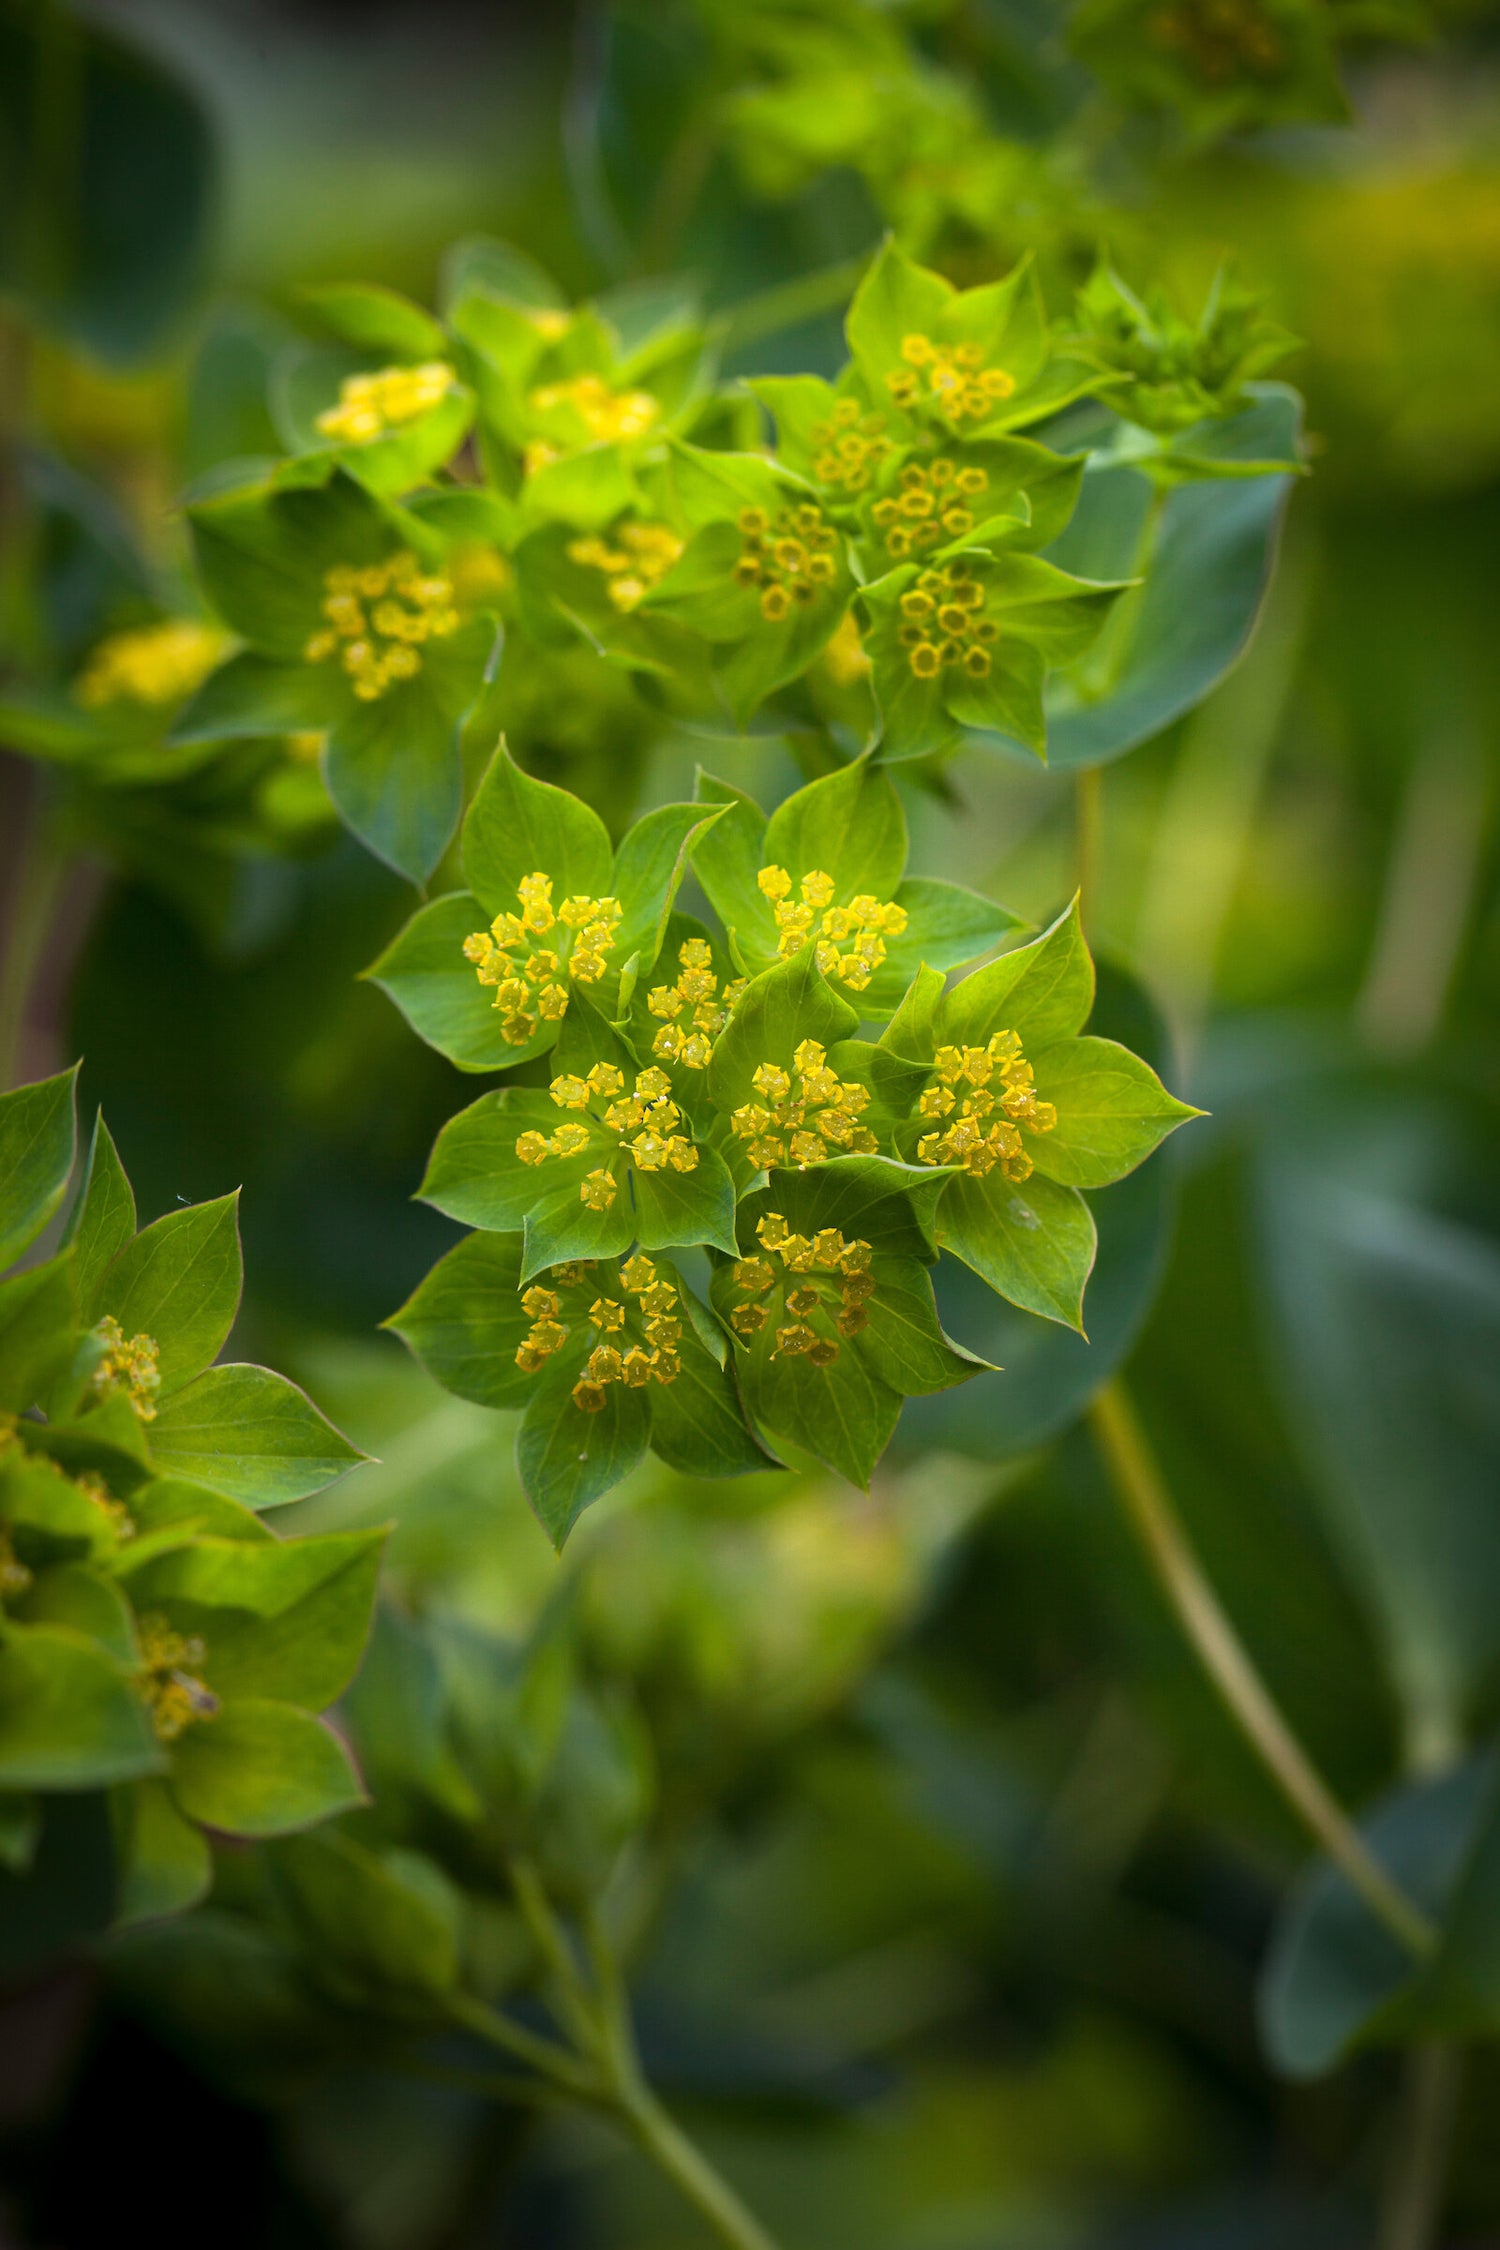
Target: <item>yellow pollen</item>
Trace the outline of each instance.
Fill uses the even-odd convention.
[[[820,588],[830,587],[838,579],[837,535],[815,504],[782,507],[772,519],[760,508],[742,509],[737,520],[743,544],[730,576],[736,584],[759,592],[759,609],[766,622],[779,623],[815,598]]]
[[[982,347],[972,341],[946,346],[919,332],[902,338],[901,364],[886,374],[886,387],[894,403],[905,410],[925,406],[950,423],[987,420],[1016,390],[1015,378],[1003,369],[984,367]]]
[[[336,659],[348,677],[357,700],[379,700],[396,682],[413,678],[422,669],[421,644],[452,635],[462,623],[452,583],[444,572],[425,571],[410,550],[399,550],[380,564],[358,567],[337,564],[324,574],[323,626],[310,635],[303,648],[304,660],[315,664]]]
[[[745,987],[745,978],[725,981],[722,990],[712,964],[711,950],[705,939],[687,939],[679,948],[680,972],[675,984],[653,987],[647,994],[647,1009],[663,1025],[652,1040],[652,1053],[666,1062],[697,1071],[707,1068],[713,1046]]]
[[[918,1101],[919,1113],[939,1128],[919,1138],[917,1160],[930,1165],[961,1165],[974,1176],[983,1176],[999,1166],[1008,1180],[1019,1183],[1030,1176],[1034,1165],[1023,1141],[1023,1132],[1049,1133],[1058,1122],[1055,1106],[1037,1098],[1032,1067],[1014,1030],[996,1032],[984,1047],[939,1047],[934,1059],[933,1079]]]
[[[907,910],[864,893],[841,905],[833,905],[834,882],[825,870],[811,869],[800,879],[798,900],[791,900],[792,879],[785,869],[773,865],[759,870],[756,883],[770,904],[778,933],[778,956],[789,959],[812,942],[819,970],[856,991],[865,991],[887,954],[886,939],[903,935],[908,923]]]
[[[605,974],[623,910],[618,899],[572,896],[554,910],[551,878],[539,871],[522,878],[518,886],[519,914],[502,910],[487,931],[473,933],[463,941],[463,954],[474,966],[480,984],[495,989],[494,1007],[502,1016],[501,1035],[510,1045],[525,1045],[545,1022],[560,1022],[567,1012],[570,983],[597,984]]]
[[[793,1057],[794,1073],[767,1061],[758,1065],[751,1082],[761,1101],[744,1104],[730,1115],[731,1130],[746,1146],[751,1161],[761,1170],[794,1165],[800,1169],[840,1152],[867,1154],[879,1151],[878,1137],[857,1121],[872,1097],[864,1086],[841,1081],[827,1065],[826,1052],[816,1041],[804,1040]]]
[[[813,1366],[824,1370],[838,1360],[841,1338],[855,1336],[868,1322],[866,1304],[876,1290],[869,1268],[871,1245],[861,1240],[847,1240],[837,1228],[822,1229],[810,1239],[791,1232],[783,1215],[771,1211],[757,1223],[757,1236],[766,1255],[739,1260],[733,1269],[734,1285],[744,1298],[765,1300],[772,1289],[779,1291],[780,1311],[786,1316],[776,1328],[771,1356],[805,1356]],[[775,1300],[743,1303],[732,1308],[729,1322],[737,1334],[747,1340],[759,1334],[776,1315]]]

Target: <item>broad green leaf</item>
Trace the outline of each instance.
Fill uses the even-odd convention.
[[[395,2003],[440,2003],[456,1984],[459,1969],[457,1900],[434,1863],[407,1853],[374,1853],[338,1831],[289,1840],[267,1854],[276,1899],[306,1952],[314,1977],[340,2000],[380,2012]]]
[[[684,1335],[680,1347],[681,1371],[671,1384],[651,1386],[651,1447],[670,1467],[687,1476],[720,1477],[756,1472],[777,1464],[747,1426],[732,1370],[712,1356],[699,1340]]]
[[[0,1644],[0,1789],[90,1789],[163,1769],[164,1760],[128,1671],[94,1642],[63,1626],[10,1624]]]
[[[81,1564],[62,1562],[38,1571],[28,1589],[11,1604],[14,1615],[27,1624],[59,1627],[97,1644],[127,1670],[134,1665],[137,1655],[131,1609],[116,1583]]]
[[[74,1097],[77,1066],[73,1069],[0,1095],[0,1271],[10,1265],[41,1232],[61,1202],[72,1169],[76,1140]]]
[[[900,1410],[900,1394],[883,1381],[864,1352],[846,1348],[828,1369],[815,1368],[804,1355],[775,1355],[762,1334],[747,1351],[737,1353],[738,1382],[754,1423],[822,1462],[861,1488],[866,1486],[895,1429]]]
[[[916,1261],[889,1259],[882,1263],[878,1287],[867,1305],[868,1325],[860,1337],[861,1348],[873,1371],[905,1398],[945,1390],[991,1369],[989,1363],[960,1347],[942,1332],[934,1302],[932,1280],[927,1268]]]
[[[86,1315],[94,1316],[97,1282],[111,1262],[136,1233],[136,1210],[133,1193],[101,1111],[97,1117],[83,1176],[65,1234],[64,1246],[72,1248],[79,1305]]]
[[[325,572],[333,566],[375,564],[401,543],[396,518],[350,478],[335,471],[314,486],[283,491],[267,480],[243,484],[190,507],[188,514],[200,576],[218,612],[252,647],[287,664],[301,664],[308,637],[320,621]]]
[[[923,965],[913,979],[894,1014],[881,1033],[880,1046],[899,1058],[930,1067],[938,1040],[936,1018],[945,993],[945,978],[934,965]]]
[[[183,1912],[206,1896],[214,1873],[208,1839],[178,1811],[167,1783],[158,1779],[145,1779],[115,1787],[111,1794],[110,1807],[119,1877],[115,1927],[124,1928]]]
[[[811,869],[824,871],[833,879],[835,903],[843,904],[862,892],[886,901],[893,899],[906,869],[909,843],[905,813],[893,782],[884,770],[863,759],[816,780],[783,801],[768,822],[764,838],[764,864],[785,867],[796,885]]]
[[[559,1551],[582,1510],[624,1478],[639,1463],[650,1439],[652,1409],[646,1392],[618,1382],[605,1387],[603,1409],[587,1414],[572,1401],[573,1371],[554,1361],[540,1375],[517,1437],[517,1464],[526,1493],[545,1531]]]
[[[339,717],[347,705],[341,677],[330,666],[309,664],[299,657],[277,658],[242,649],[210,674],[174,721],[167,740],[172,747],[325,730]]]
[[[319,1490],[365,1456],[345,1440],[295,1384],[263,1367],[233,1364],[213,1367],[163,1404],[149,1431],[153,1462],[165,1473],[201,1482],[259,1509],[283,1504]]]
[[[464,823],[462,851],[465,877],[488,917],[518,908],[517,887],[522,878],[540,871],[552,879],[554,908],[570,895],[607,896],[613,861],[607,830],[597,814],[573,794],[523,773],[502,741],[489,766]]]
[[[819,972],[811,946],[750,980],[727,1027],[716,1042],[708,1076],[709,1094],[716,1108],[726,1116],[756,1098],[752,1077],[759,1066],[767,1062],[790,1071],[796,1050],[807,1039],[829,1047],[857,1030],[858,1013]]]
[[[696,1168],[684,1174],[668,1168],[648,1173],[632,1166],[627,1187],[633,1204],[635,1232],[642,1248],[649,1251],[705,1245],[733,1256],[736,1248],[734,1183],[724,1159],[712,1148],[699,1147]]]
[[[597,1210],[583,1202],[576,1188],[555,1192],[526,1213],[524,1232],[523,1281],[530,1281],[547,1268],[562,1262],[624,1254],[636,1236],[637,1217],[629,1192],[618,1189],[611,1205]]]
[[[1021,1185],[1010,1182],[999,1166],[981,1177],[962,1173],[950,1181],[938,1213],[937,1234],[940,1246],[965,1262],[1006,1301],[1082,1332],[1082,1297],[1095,1258],[1096,1236],[1092,1214],[1078,1191],[1035,1174]]]
[[[489,1072],[513,1067],[554,1044],[559,1026],[543,1020],[533,1040],[519,1046],[506,1041],[492,989],[480,983],[474,966],[463,954],[464,939],[485,929],[488,918],[471,892],[448,894],[423,906],[364,974],[392,999],[418,1036],[463,1070]]]
[[[117,1547],[118,1533],[110,1517],[70,1475],[63,1474],[50,1458],[8,1449],[0,1458],[0,1517],[18,1538],[25,1563],[43,1565],[54,1561],[109,1557]]]
[[[148,1334],[156,1345],[164,1399],[209,1367],[225,1342],[238,1311],[243,1271],[238,1229],[236,1192],[218,1200],[170,1212],[145,1229],[120,1251],[99,1282],[92,1309],[95,1316],[113,1315],[126,1338]]]
[[[343,1693],[357,1668],[368,1634],[384,1535],[383,1530],[261,1542],[203,1537],[153,1558],[126,1580],[137,1610],[161,1608],[181,1630],[199,1635],[206,1643],[201,1676],[222,1698],[267,1697],[319,1712]]]
[[[342,818],[371,851],[414,883],[425,883],[449,842],[462,804],[460,737],[463,720],[477,700],[495,643],[494,627],[478,616],[447,637],[424,644],[421,671],[412,679],[397,682],[371,702],[350,701],[330,725],[322,769],[328,790]]]
[[[64,1252],[44,1264],[0,1280],[0,1410],[22,1413],[34,1404],[71,1361],[75,1336],[75,1281],[72,1252]]]
[[[614,1136],[598,1136],[601,1145],[578,1158],[552,1157],[540,1164],[525,1163],[516,1153],[517,1140],[529,1130],[548,1135],[572,1113],[561,1111],[546,1092],[529,1088],[504,1088],[483,1095],[447,1122],[435,1143],[418,1195],[460,1223],[501,1233],[519,1229],[538,1205],[555,1194],[560,1181],[576,1201],[581,1174],[613,1153]]]
[[[1057,1181],[1079,1187],[1102,1187],[1120,1179],[1142,1162],[1176,1126],[1203,1113],[1169,1095],[1149,1066],[1116,1042],[1082,1035],[1041,1051],[1033,1057],[1037,1095],[1057,1108],[1057,1124],[1050,1132],[1028,1134],[1026,1144],[1038,1171]]]
[[[961,980],[947,995],[935,1014],[936,1044],[983,1045],[996,1030],[1015,1030],[1031,1060],[1042,1050],[1077,1033],[1088,1018],[1094,996],[1094,973],[1075,900],[1050,928],[1029,945],[1010,951]]]
[[[346,1751],[330,1727],[305,1712],[277,1701],[249,1699],[226,1704],[215,1716],[188,1727],[172,1746],[170,1786],[177,1808],[190,1819],[230,1835],[252,1837],[278,1836],[303,1829],[363,1802],[363,1790]]]
[[[165,1550],[166,1545],[199,1535],[261,1543],[275,1536],[250,1510],[226,1496],[182,1478],[165,1476],[153,1478],[130,1493],[129,1508],[137,1528],[135,1537],[119,1558],[125,1571],[137,1566],[144,1553]]]
[[[897,1011],[923,967],[942,972],[963,966],[990,952],[1002,938],[1025,926],[1010,910],[960,886],[926,878],[905,879],[896,889],[894,902],[907,911],[908,925],[902,936],[885,938],[886,956],[867,987],[854,997],[863,1017],[878,1021]]]
[[[345,283],[303,284],[297,291],[298,303],[326,333],[364,351],[380,354],[396,362],[444,358],[448,342],[443,327],[418,304],[381,284]]]
[[[700,803],[661,806],[643,816],[626,832],[615,859],[611,893],[620,900],[623,911],[614,942],[612,965],[621,965],[633,955],[639,955],[639,976],[646,976],[657,959],[666,922],[692,854],[721,815]]]
[[[698,768],[695,795],[705,805],[722,805],[729,809],[695,842],[692,853],[694,870],[718,916],[731,935],[741,930],[750,933],[768,925],[766,902],[756,883],[757,870],[766,863],[763,847],[767,823],[758,806],[741,791]]]
[[[427,1370],[452,1393],[491,1408],[517,1407],[525,1403],[533,1379],[515,1365],[515,1350],[532,1323],[520,1304],[522,1245],[519,1233],[475,1232],[457,1245],[432,1269],[405,1304],[383,1324],[399,1334]]]

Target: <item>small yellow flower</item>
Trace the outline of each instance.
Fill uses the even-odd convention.
[[[413,366],[395,366],[343,378],[337,404],[317,415],[316,426],[321,434],[341,444],[367,443],[426,414],[446,397],[455,380],[454,369],[446,362],[435,361]]]
[[[86,709],[97,709],[124,701],[157,708],[175,703],[195,691],[220,660],[229,644],[228,636],[218,627],[190,620],[168,620],[154,625],[109,636],[94,647],[73,687],[73,698]]]

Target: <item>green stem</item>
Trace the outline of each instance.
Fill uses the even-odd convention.
[[[595,2079],[578,2057],[554,2040],[531,2031],[472,1995],[459,1993],[449,2001],[449,2012],[454,2022],[511,2057],[525,2063],[540,2075],[584,2102],[598,2100],[600,2090]]]
[[[1104,1387],[1088,1410],[1091,1429],[1117,1492],[1183,1629],[1234,1719],[1293,1809],[1376,1918],[1408,1950],[1419,1958],[1431,1952],[1438,1934],[1428,1919],[1386,1872],[1331,1793],[1272,1698],[1217,1597],[1186,1534],[1123,1383],[1117,1379]]]
[[[68,861],[38,808],[23,834],[13,907],[7,929],[3,962],[0,966],[0,1091],[12,1086],[19,1066],[32,991],[68,871]]]
[[[1377,2250],[1433,2250],[1439,2239],[1446,2193],[1446,2183],[1461,2088],[1461,2055],[1452,2045],[1433,2043],[1414,2048],[1406,2059],[1400,2121],[1381,2211]]]
[[[1091,930],[1099,868],[1102,801],[1102,773],[1098,766],[1079,768],[1075,781],[1075,882],[1079,897],[1080,919],[1086,934]]]
[[[704,2219],[728,2250],[778,2250],[775,2242],[731,2188],[661,2106],[642,2079],[637,2078],[633,2087],[617,2089],[618,2110],[639,2146]]]
[[[861,255],[817,270],[753,295],[725,311],[718,319],[717,336],[726,355],[846,304],[870,263],[868,254]]]
[[[535,1867],[528,1859],[517,1857],[510,1862],[510,1874],[518,1905],[532,1937],[552,1976],[559,2013],[581,2051],[589,2052],[598,2044],[598,2023],[567,1937],[551,1906]]]

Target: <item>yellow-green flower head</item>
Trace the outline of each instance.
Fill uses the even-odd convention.
[[[883,535],[884,547],[893,560],[905,560],[969,534],[976,524],[975,505],[989,487],[988,472],[976,465],[961,465],[944,455],[924,464],[908,463],[901,471],[899,492],[877,499],[870,511],[873,523]]]
[[[680,972],[674,984],[654,987],[648,992],[647,1007],[662,1026],[653,1039],[652,1052],[665,1061],[696,1071],[706,1069],[717,1039],[745,988],[747,979],[726,980],[721,994],[719,980],[713,968],[711,948],[705,939],[689,938],[679,948]]]
[[[751,1081],[761,1101],[745,1104],[732,1113],[730,1123],[734,1135],[746,1145],[751,1162],[763,1169],[791,1166],[802,1169],[838,1153],[870,1154],[878,1152],[878,1136],[857,1122],[872,1098],[866,1087],[842,1081],[827,1064],[826,1049],[810,1038],[797,1046],[792,1073],[768,1061],[757,1066]]]
[[[532,1128],[518,1136],[514,1151],[522,1163],[540,1165],[552,1158],[577,1156],[592,1144],[600,1127],[618,1136],[620,1149],[640,1171],[690,1172],[698,1168],[698,1150],[690,1138],[679,1131],[683,1115],[671,1097],[671,1084],[665,1073],[653,1067],[637,1073],[634,1091],[626,1095],[624,1073],[614,1064],[599,1061],[584,1077],[566,1073],[554,1078],[548,1091],[555,1106],[565,1111],[587,1114],[590,1127],[568,1119],[547,1136]],[[611,1208],[618,1191],[612,1172],[598,1167],[587,1174],[580,1187],[580,1200],[595,1211]]]
[[[962,1164],[972,1175],[983,1176],[999,1166],[1007,1179],[1019,1183],[1030,1176],[1034,1165],[1022,1139],[1023,1130],[1040,1134],[1052,1131],[1058,1121],[1055,1106],[1037,1099],[1033,1071],[1015,1031],[1001,1030],[982,1047],[939,1047],[934,1060],[934,1081],[919,1098],[919,1114],[941,1126],[917,1141],[917,1160],[930,1165]]]
[[[823,1229],[810,1238],[791,1232],[783,1215],[771,1211],[758,1222],[757,1233],[764,1254],[738,1260],[733,1269],[733,1285],[748,1301],[732,1309],[730,1320],[737,1333],[749,1340],[775,1319],[773,1356],[805,1356],[816,1368],[825,1369],[839,1357],[840,1341],[859,1333],[868,1323],[867,1305],[877,1288],[870,1269],[871,1245],[863,1240],[846,1240],[838,1228]]]
[[[522,1306],[532,1325],[515,1352],[515,1363],[526,1373],[536,1373],[582,1329],[596,1337],[571,1396],[583,1412],[601,1412],[611,1383],[642,1389],[651,1382],[670,1384],[680,1374],[682,1325],[678,1292],[651,1259],[638,1252],[616,1265],[584,1260],[556,1267],[523,1294]]]
[[[985,366],[983,348],[976,341],[942,345],[919,331],[902,337],[900,366],[886,373],[886,386],[896,406],[904,408],[926,407],[951,424],[986,421],[1016,390],[1015,377],[1003,368]]]
[[[865,412],[854,398],[839,398],[829,419],[811,428],[812,443],[820,449],[813,459],[813,474],[820,483],[854,495],[868,488],[873,475],[891,453],[892,441],[886,433],[886,416]]]
[[[581,420],[590,442],[601,443],[635,438],[645,435],[659,419],[660,407],[653,394],[643,390],[612,391],[598,374],[584,373],[564,382],[541,386],[531,391],[529,404],[539,413],[548,413],[568,407]]]
[[[219,627],[180,618],[109,636],[94,647],[73,687],[74,700],[91,710],[126,701],[153,708],[170,705],[193,693],[218,663],[228,645],[228,637]]]
[[[91,1377],[91,1385],[97,1396],[110,1396],[123,1391],[138,1418],[144,1422],[156,1419],[156,1397],[160,1387],[158,1344],[151,1336],[141,1333],[127,1339],[114,1316],[105,1316],[97,1330],[104,1343],[104,1352]]]
[[[138,1620],[139,1665],[136,1681],[149,1710],[155,1735],[165,1744],[177,1740],[189,1726],[213,1718],[220,1709],[219,1699],[197,1675],[207,1656],[206,1645],[199,1635],[184,1635],[174,1630],[165,1617],[153,1613]]]
[[[757,885],[770,904],[778,933],[778,956],[790,959],[812,942],[819,970],[856,991],[863,991],[887,956],[886,938],[902,936],[908,924],[908,911],[899,905],[862,893],[843,906],[833,905],[834,881],[825,870],[809,870],[798,884],[799,898],[792,900],[792,878],[784,868],[773,864],[758,870]]]
[[[554,910],[551,878],[539,870],[523,878],[518,886],[519,915],[505,910],[495,916],[489,931],[473,933],[464,941],[463,954],[474,964],[480,984],[495,987],[494,1007],[502,1014],[502,1035],[510,1045],[527,1044],[542,1022],[560,1022],[568,1010],[569,980],[591,986],[604,977],[622,912],[618,898],[572,895]]]
[[[424,571],[414,554],[401,549],[381,563],[360,567],[337,564],[324,574],[323,627],[310,636],[302,652],[307,663],[319,663],[336,658],[350,679],[355,696],[362,701],[377,701],[397,682],[413,678],[422,670],[421,644],[453,634],[461,623],[452,583],[444,571]]]
[[[577,538],[568,544],[567,555],[575,564],[601,572],[605,576],[607,597],[623,614],[631,612],[680,557],[684,542],[664,524],[648,521],[630,521],[617,526],[608,539],[593,535]]]
[[[371,373],[353,374],[343,379],[337,404],[316,416],[318,432],[342,444],[366,443],[421,417],[444,400],[455,380],[453,367],[441,360],[412,366],[393,366]]]
[[[968,564],[961,558],[951,563],[923,570],[912,587],[900,596],[902,619],[898,638],[907,651],[910,669],[919,679],[934,679],[945,667],[960,666],[970,679],[986,678],[992,669],[991,649],[1000,636],[997,622],[985,614],[988,596]]]
[[[745,507],[737,519],[743,547],[732,573],[737,584],[759,589],[761,615],[770,623],[779,623],[834,584],[837,577],[837,535],[815,503],[783,506],[772,518],[763,508]]]

